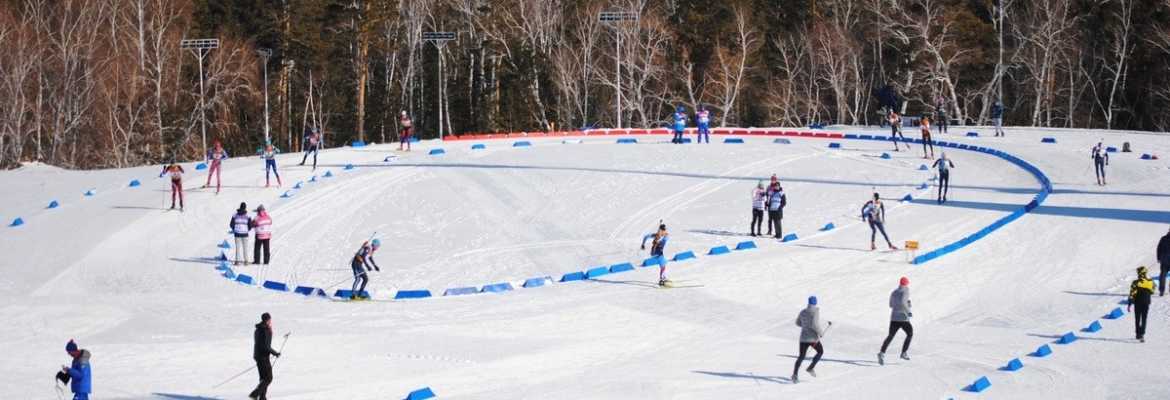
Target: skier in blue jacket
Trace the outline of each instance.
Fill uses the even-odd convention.
[[[679,144],[683,144],[683,136],[688,120],[684,107],[680,105],[677,108],[676,113],[673,114],[673,126],[672,124],[674,135],[671,143]]]
[[[80,349],[74,341],[70,340],[66,345],[66,351],[72,358],[72,362],[70,366],[62,366],[61,372],[57,375],[60,380],[70,385],[71,392],[74,393],[73,400],[89,400],[89,395],[92,391],[92,379],[90,363],[90,352],[84,349]]]
[[[665,275],[665,271],[667,263],[664,254],[665,247],[669,239],[669,235],[665,224],[661,224],[656,232],[645,235],[642,241],[641,247],[644,251],[647,239],[653,239],[651,247],[651,257],[658,257],[660,262],[659,286],[667,286],[670,282]]]

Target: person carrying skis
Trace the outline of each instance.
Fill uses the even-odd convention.
[[[1003,105],[1001,101],[997,100],[994,104],[991,109],[991,116],[994,127],[995,135],[996,137],[1005,136],[1003,128],[1003,119],[1004,109]]]
[[[888,334],[883,343],[880,351],[877,356],[880,365],[884,365],[885,353],[892,340],[899,330],[905,331],[906,336],[903,343],[900,357],[904,360],[909,360],[908,351],[913,335],[913,328],[910,322],[912,316],[910,295],[908,286],[909,282],[908,278],[902,277],[899,282],[899,287],[890,294],[889,301],[889,306],[892,310],[888,329]]]
[[[777,180],[768,191],[767,196],[767,203],[769,228],[769,235],[771,235],[774,226],[775,229],[775,238],[779,240],[783,236],[782,232],[781,221],[783,217],[783,209],[786,205],[786,196],[779,182]]]
[[[645,244],[648,239],[653,239],[651,245],[650,255],[659,259],[660,269],[658,286],[668,286],[670,282],[665,275],[667,263],[664,254],[665,247],[669,239],[669,235],[665,224],[660,224],[656,232],[644,235],[641,246],[642,251],[646,249]]]
[[[799,313],[795,323],[801,330],[798,356],[795,362],[794,369],[791,380],[794,384],[799,382],[798,373],[810,347],[817,351],[807,371],[811,376],[816,377],[815,366],[822,357],[824,351],[822,343],[822,339],[828,328],[832,325],[831,321],[827,322],[827,326],[823,326],[820,321],[817,296],[809,296],[807,307]]]
[[[767,193],[763,181],[759,181],[755,189],[752,194],[752,218],[750,227],[751,235],[754,237],[762,234],[762,227],[764,211]]]
[[[671,143],[679,144],[683,144],[683,136],[687,123],[687,115],[683,106],[679,105],[673,115],[673,131],[674,135]]]
[[[696,143],[703,143],[704,138],[706,139],[706,143],[710,143],[709,136],[710,112],[706,109],[704,105],[700,104],[696,113],[697,129]]]
[[[215,193],[219,194],[221,186],[221,162],[230,157],[219,140],[214,140],[213,149],[208,151],[207,158],[209,161],[209,166],[207,180],[203,188],[208,188],[213,174],[215,175],[216,183],[216,189]]]
[[[253,358],[256,363],[259,376],[259,382],[255,389],[249,394],[249,398],[255,400],[267,400],[267,390],[273,379],[271,357],[280,357],[281,353],[275,350],[271,346],[273,333],[272,322],[270,314],[266,312],[261,315],[261,321],[255,325]]]
[[[268,265],[270,260],[270,240],[272,235],[271,231],[272,221],[263,205],[259,205],[256,210],[256,218],[251,221],[251,226],[255,232],[254,257],[254,263],[261,264],[261,256],[263,256],[263,265]]]
[[[405,110],[402,110],[400,114],[400,124],[401,128],[400,135],[400,146],[399,151],[403,151],[403,144],[406,148],[405,151],[410,151],[410,145],[412,134],[412,121]]]
[[[282,186],[281,179],[277,170],[275,156],[280,153],[280,150],[274,147],[271,143],[267,143],[260,153],[261,157],[265,160],[265,173],[266,183],[265,187],[270,187],[270,172],[275,176],[278,183],[278,187]]]
[[[1109,157],[1103,146],[1103,142],[1098,142],[1091,150],[1091,156],[1094,162],[1097,184],[1102,186],[1106,184],[1105,173],[1105,166],[1107,166],[1109,162]]]
[[[867,221],[871,230],[871,250],[876,250],[875,241],[877,232],[880,231],[887,243],[890,250],[897,250],[888,237],[884,229],[884,223],[885,213],[884,206],[881,202],[879,194],[875,192],[872,200],[866,202],[862,209],[863,218]]]
[[[1146,329],[1149,308],[1153,291],[1153,281],[1147,277],[1147,268],[1141,265],[1137,270],[1138,278],[1131,283],[1131,285],[1128,299],[1127,312],[1131,311],[1136,308],[1134,315],[1136,337],[1138,341],[1144,343],[1144,336]]]
[[[247,253],[249,232],[253,225],[253,219],[248,215],[246,203],[241,202],[236,212],[230,220],[229,227],[234,237],[235,252],[234,265],[248,265]],[[253,260],[259,262],[258,257]]]
[[[172,160],[171,164],[165,165],[159,176],[169,175],[171,180],[171,210],[175,209],[175,199],[178,198],[180,211],[182,211],[184,207],[182,180],[182,176],[184,172],[183,168]]]
[[[60,372],[55,376],[64,384],[68,384],[72,393],[74,393],[73,400],[89,400],[89,395],[92,391],[92,377],[90,361],[91,355],[88,350],[79,348],[75,341],[71,339],[66,345],[65,350],[72,357],[71,365],[67,366],[63,364]]]
[[[1164,296],[1166,279],[1167,274],[1170,273],[1170,232],[1169,232],[1159,240],[1156,251],[1156,257],[1160,264],[1159,286],[1160,296]]]
[[[369,299],[364,293],[369,280],[368,276],[368,272],[372,270],[381,272],[373,257],[373,253],[380,247],[380,239],[373,239],[372,241],[364,242],[358,251],[354,256],[351,265],[354,275],[354,281],[350,299],[353,300],[360,298]]]
[[[935,161],[932,166],[933,167],[938,169],[939,176],[938,181],[938,192],[937,201],[939,205],[946,201],[946,196],[949,190],[949,169],[955,167],[953,163],[947,157],[945,151],[940,153],[940,158]]]
[[[319,150],[320,136],[318,130],[315,128],[306,128],[306,133],[303,140],[304,155],[299,165],[304,166],[310,153],[313,155],[313,165],[312,169],[314,172],[317,166],[317,161]]]
[[[891,110],[888,115],[887,118],[891,128],[891,140],[895,145],[895,151],[900,151],[897,138],[901,137],[904,142],[905,138],[901,128],[902,122],[900,115],[896,112]],[[909,151],[909,147],[907,144],[907,148]]]
[[[921,132],[925,159],[934,159],[933,148],[933,142],[931,136],[930,121],[928,117],[923,117],[920,121]],[[929,147],[929,155],[926,153]]]

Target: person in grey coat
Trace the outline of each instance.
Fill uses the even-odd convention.
[[[878,358],[879,364],[884,365],[884,355],[888,347],[898,330],[904,330],[906,335],[902,348],[900,357],[905,360],[909,360],[908,351],[913,335],[913,328],[910,322],[912,316],[910,294],[908,286],[909,282],[908,278],[902,277],[899,283],[899,287],[891,293],[889,300],[889,305],[891,309],[891,315],[888,330],[888,334],[884,341],[878,354]]]
[[[818,303],[816,296],[810,296],[808,299],[808,306],[800,312],[795,323],[801,330],[799,349],[799,355],[795,363],[794,370],[791,380],[794,383],[798,383],[798,373],[803,362],[810,347],[816,351],[816,355],[814,356],[810,365],[806,371],[812,376],[816,378],[815,367],[821,358],[824,350],[821,343],[821,339],[832,322],[828,322],[827,325],[822,325],[820,321]]]

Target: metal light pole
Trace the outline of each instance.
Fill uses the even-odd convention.
[[[616,128],[622,128],[621,73],[621,34],[615,29],[615,36],[617,49],[615,54],[616,66],[616,87],[615,91],[616,95]],[[612,27],[619,23],[627,21],[637,21],[639,16],[637,12],[619,11],[604,11],[599,13],[598,19],[602,23]]]
[[[206,122],[205,113],[205,94],[204,85],[203,62],[210,50],[215,49],[219,47],[219,39],[185,39],[180,41],[180,48],[190,50],[198,58],[199,62],[200,94],[200,112],[204,163],[207,159]]]
[[[257,54],[264,59],[264,72],[263,76],[264,82],[265,111],[264,115],[265,123],[264,127],[265,141],[266,144],[271,143],[269,129],[269,107],[268,90],[267,67],[268,61],[272,53],[271,49],[265,48],[257,48]]]
[[[425,32],[421,34],[423,40],[435,44],[438,51],[438,60],[437,64],[438,72],[438,124],[438,130],[440,142],[443,138],[443,109],[442,105],[444,81],[442,75],[442,66],[443,62],[442,53],[443,48],[446,43],[456,38],[455,32]]]
[[[287,106],[286,121],[289,130],[288,135],[288,143],[289,149],[293,149],[293,144],[292,139],[294,135],[292,119],[292,98],[291,100],[292,84],[293,70],[295,66],[295,60],[285,58],[282,64],[288,69],[287,74],[286,90],[285,97]]]

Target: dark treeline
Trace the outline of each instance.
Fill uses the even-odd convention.
[[[1170,0],[616,0],[0,0],[0,167],[34,159],[71,168],[113,167],[201,157],[200,112],[206,112],[208,138],[222,140],[237,155],[250,152],[264,140],[264,61],[256,49],[272,49],[267,68],[270,135],[278,148],[297,150],[305,127],[320,127],[330,147],[358,140],[393,141],[401,109],[410,113],[422,138],[438,137],[440,115],[445,132],[533,131],[615,126],[620,92],[622,126],[660,126],[676,105],[713,109],[715,126],[802,126],[810,123],[875,124],[881,120],[876,92],[887,85],[897,91],[908,114],[945,113],[951,120],[969,124],[988,123],[991,103],[1002,100],[1009,125],[1156,130],[1170,128]],[[197,58],[178,46],[183,38],[218,38],[220,43],[203,64],[207,103],[200,109]],[[598,21],[599,11],[636,11],[638,20],[608,24]],[[458,33],[442,50],[421,38],[429,30]]]

